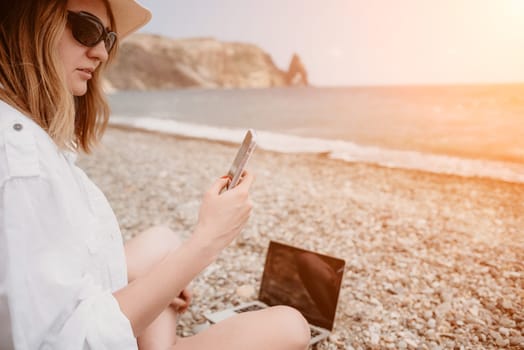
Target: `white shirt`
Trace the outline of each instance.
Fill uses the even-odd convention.
[[[59,150],[48,134],[35,123],[0,100],[0,349],[32,350],[37,349],[112,349],[138,349],[129,321],[121,311],[112,293],[127,284],[126,264],[122,237],[114,214],[103,194],[75,164],[75,154]]]

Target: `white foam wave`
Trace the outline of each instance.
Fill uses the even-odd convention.
[[[296,136],[259,130],[257,134],[258,148],[283,153],[327,153],[331,158],[351,162],[360,162],[380,165],[386,167],[419,170],[437,173],[451,174],[469,177],[480,177],[498,179],[511,182],[524,183],[524,166],[519,164],[493,161],[468,159],[410,151],[393,150],[370,146],[362,146],[346,141]],[[110,120],[111,124],[170,134],[227,142],[240,143],[245,133],[245,129],[236,129],[179,122],[174,120],[143,117],[112,116]]]

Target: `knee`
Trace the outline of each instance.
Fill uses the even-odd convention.
[[[310,339],[310,328],[308,323],[301,313],[292,307],[284,306],[276,306],[272,308],[275,313],[273,320],[279,320],[279,322],[274,323],[283,331],[288,349],[299,350],[307,349]]]
[[[154,226],[140,234],[126,243],[125,248],[128,270],[128,280],[131,281],[147,273],[151,268],[165,257],[170,251],[175,249],[180,245],[182,241],[179,234],[177,234],[165,226]]]

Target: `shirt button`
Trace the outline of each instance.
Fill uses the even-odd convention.
[[[23,129],[23,125],[19,123],[17,123],[13,125],[13,129],[16,131],[21,131]]]

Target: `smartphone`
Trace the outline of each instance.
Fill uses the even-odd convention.
[[[227,174],[231,181],[228,183],[227,190],[235,187],[238,183],[244,170],[246,165],[256,146],[256,132],[252,129],[248,129],[242,143],[230,168]]]

